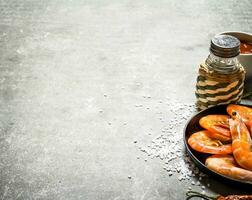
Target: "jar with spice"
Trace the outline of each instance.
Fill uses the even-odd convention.
[[[240,101],[243,93],[245,75],[245,71],[243,67],[239,62],[237,58],[240,52],[240,41],[236,38],[232,36],[228,35],[217,35],[211,40],[210,53],[208,57],[204,63],[200,64],[197,80],[196,87],[196,95],[197,101],[196,106],[201,110],[213,106],[223,104],[235,103]]]

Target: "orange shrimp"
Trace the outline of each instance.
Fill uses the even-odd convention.
[[[229,121],[228,123],[229,116],[225,115],[208,115],[203,117],[199,120],[199,122],[200,126],[210,131],[211,133],[211,138],[213,138],[217,139],[221,141],[231,141],[231,136],[229,128]]]
[[[245,181],[250,182],[252,183],[252,172],[248,170],[241,168],[236,162],[233,156],[231,155],[212,155],[206,159],[205,164],[208,168],[216,172],[232,178],[241,180]]]
[[[227,106],[227,111],[230,116],[233,116],[238,114],[239,116],[244,122],[251,130],[251,137],[252,135],[252,108],[251,108],[244,106],[232,104],[231,104]]]
[[[232,149],[234,157],[237,163],[242,167],[248,170],[252,171],[252,142],[249,131],[248,130],[245,124],[241,119],[237,118],[235,119],[230,119],[230,127],[232,139]]]
[[[221,141],[215,139],[211,139],[208,134],[212,134],[207,130],[202,130],[204,131],[201,131],[194,133],[189,137],[188,142],[191,148],[199,152],[213,154],[228,154],[232,153],[232,149],[231,144],[222,144]]]

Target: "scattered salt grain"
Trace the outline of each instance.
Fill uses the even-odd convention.
[[[179,174],[178,177],[179,181],[185,180],[189,180],[193,177],[198,177],[201,181],[205,174],[201,173],[185,152],[184,154],[183,131],[184,127],[188,119],[193,115],[196,110],[195,106],[192,104],[185,104],[174,100],[170,100],[166,103],[159,106],[155,112],[157,117],[161,123],[165,122],[160,130],[155,130],[155,132],[159,131],[161,134],[151,141],[147,145],[141,146],[140,150],[153,158],[155,157],[160,159],[165,165],[163,168],[167,171],[169,176],[172,176],[175,172],[175,174]],[[192,181],[191,184],[194,185],[200,185],[200,183]],[[143,107],[142,103],[141,105],[137,104],[136,107]],[[157,102],[161,103],[164,102],[160,100]],[[147,98],[151,98],[149,95]],[[148,135],[152,135],[149,132]],[[147,161],[147,159],[144,160]]]

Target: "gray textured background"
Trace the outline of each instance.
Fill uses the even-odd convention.
[[[138,200],[183,199],[191,181],[179,182],[175,175],[170,178],[157,158],[147,162],[136,158],[140,153],[133,142],[135,138],[144,138],[143,134],[151,127],[154,138],[160,128],[160,124],[153,119],[155,114],[152,110],[158,101],[170,97],[186,103],[195,103],[194,88],[198,64],[207,57],[210,38],[219,32],[231,30],[252,31],[252,4],[250,0],[238,1],[198,1],[186,0],[182,1],[172,0],[104,1],[93,0],[85,1],[63,0],[33,1],[1,0],[0,5],[0,199],[117,199]],[[208,193],[224,193],[247,192],[236,187],[227,186],[212,179]],[[148,113],[139,111],[134,105],[142,101],[142,94],[151,96]]]

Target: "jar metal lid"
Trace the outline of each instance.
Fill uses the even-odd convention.
[[[216,35],[211,41],[210,51],[215,55],[219,57],[228,58],[234,57],[239,55],[240,51],[240,42],[237,38],[230,35]]]

